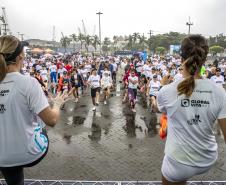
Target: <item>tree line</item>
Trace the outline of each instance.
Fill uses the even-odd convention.
[[[179,45],[185,36],[187,35],[182,33],[176,32],[171,32],[163,34],[152,35],[148,38],[143,34],[135,32],[127,36],[113,36],[112,40],[108,37],[105,37],[101,43],[102,47],[102,52],[105,54],[109,54],[119,50],[121,51],[126,50],[138,51],[142,51],[146,50],[153,53],[164,53],[168,51],[171,45]],[[97,35],[92,36],[81,33],[77,34],[79,35],[73,34],[61,38],[61,45],[66,49],[74,45],[79,45],[79,50],[87,53],[99,50],[100,40]],[[213,37],[209,37],[208,40],[210,48],[210,52],[215,53],[223,52],[226,47],[226,37],[222,34]]]

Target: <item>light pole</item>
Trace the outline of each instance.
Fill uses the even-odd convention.
[[[188,34],[190,34],[190,29],[193,24],[192,22],[191,24],[190,17],[189,15],[189,20],[190,21],[186,22],[186,24],[188,27]]]
[[[101,28],[100,15],[104,14],[103,13],[99,11],[100,12],[95,13],[99,16],[99,33],[100,47],[100,55],[102,53],[101,42]]]

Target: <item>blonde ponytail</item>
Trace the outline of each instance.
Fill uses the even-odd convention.
[[[13,53],[16,49],[19,42],[19,41],[16,37],[8,35],[0,37],[0,81],[1,83],[4,79],[7,73],[7,65],[5,60],[5,56],[7,56],[9,54]]]

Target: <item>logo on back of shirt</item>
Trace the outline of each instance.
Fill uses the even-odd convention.
[[[6,111],[5,106],[4,104],[0,104],[0,113],[2,114]]]
[[[205,107],[209,106],[210,102],[207,100],[196,100],[185,99],[181,100],[181,106],[184,107],[190,107],[188,106],[195,107]]]
[[[190,105],[190,100],[188,99],[185,99],[181,100],[181,106],[184,107],[189,107]]]
[[[4,96],[8,95],[9,91],[10,90],[3,90],[1,91],[0,92],[0,96]]]
[[[200,115],[195,115],[195,118],[187,121],[188,125],[197,125],[202,122],[200,119]]]

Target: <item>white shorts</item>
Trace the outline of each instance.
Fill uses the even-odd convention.
[[[196,167],[183,164],[176,161],[169,157],[170,156],[165,155],[164,157],[161,172],[162,170],[162,174],[165,178],[167,180],[171,182],[181,182],[186,181],[190,178],[196,175],[202,174],[210,170],[212,166],[204,167]]]

